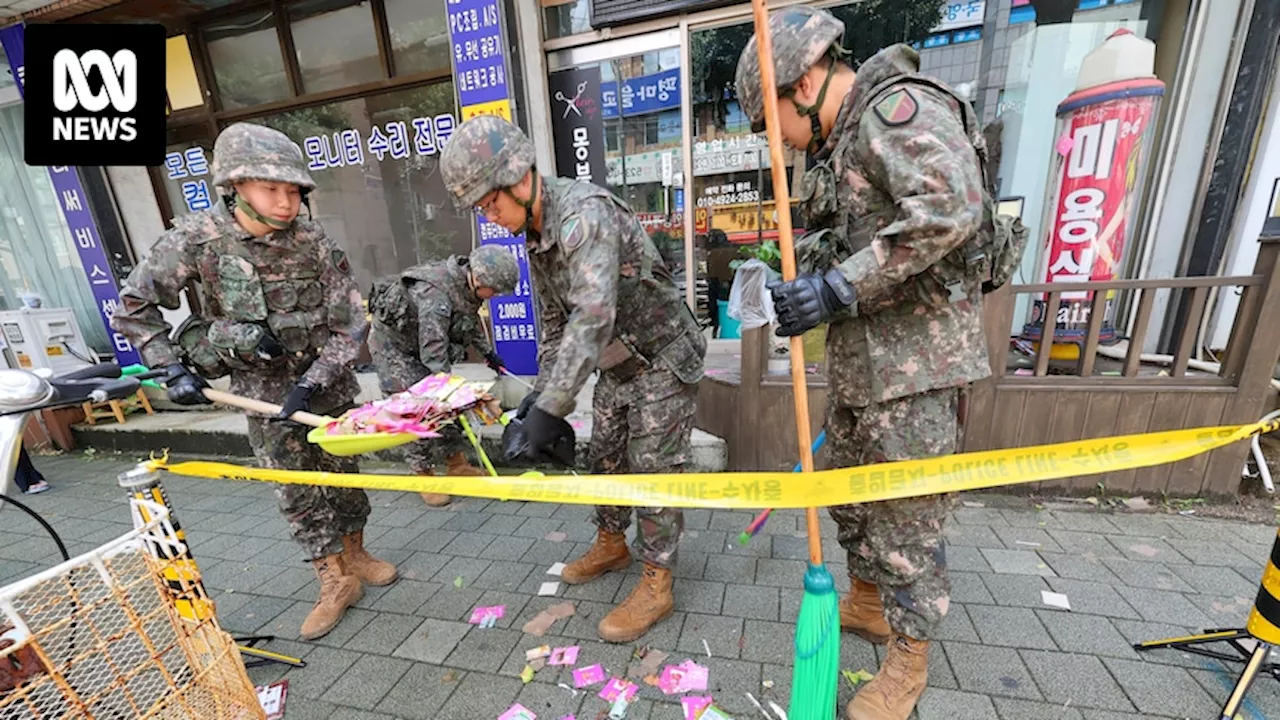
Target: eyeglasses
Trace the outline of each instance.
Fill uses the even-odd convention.
[[[492,198],[477,205],[473,209],[477,216],[490,217],[495,213],[495,204],[498,198],[499,192],[495,190],[493,193]]]

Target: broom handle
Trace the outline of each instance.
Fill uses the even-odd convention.
[[[209,388],[205,388],[203,392],[206,398],[213,402],[268,415],[277,415],[283,410],[281,406],[268,402],[245,397]],[[297,411],[289,418],[295,422],[314,427],[323,427],[329,423],[330,419],[311,413],[303,411]]]
[[[786,171],[779,125],[775,73],[771,40],[768,30],[768,15],[765,0],[752,0],[765,112],[766,132],[770,151],[772,180],[775,196],[783,279],[790,282],[796,275],[796,267]],[[811,436],[802,335],[790,337],[790,356],[797,435],[802,472],[809,473],[813,471],[813,455],[809,442]],[[806,518],[810,564],[819,565],[823,562],[817,507],[806,508]]]

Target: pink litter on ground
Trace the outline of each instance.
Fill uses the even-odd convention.
[[[486,621],[489,617],[500,618],[504,617],[505,613],[505,606],[492,606],[488,607],[478,607],[474,609],[469,621],[472,624],[480,624]]]
[[[605,680],[605,676],[603,668],[598,664],[587,667],[576,669],[572,672],[575,688],[580,689],[596,684]]]
[[[613,704],[620,697],[624,698],[629,703],[638,691],[638,686],[624,679],[613,677],[600,692],[597,696]]]
[[[499,720],[536,720],[536,716],[532,711],[517,702],[496,719]]]
[[[698,720],[698,713],[711,704],[713,700],[711,696],[686,696],[681,698],[681,702],[684,712],[685,720]]]
[[[580,646],[571,646],[567,647],[555,648],[552,652],[548,661],[548,665],[571,665],[575,664],[580,650]]]

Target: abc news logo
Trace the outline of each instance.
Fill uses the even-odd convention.
[[[30,165],[161,165],[165,149],[166,92],[165,87],[165,31],[162,25],[28,25],[26,31],[25,86],[25,161]]]

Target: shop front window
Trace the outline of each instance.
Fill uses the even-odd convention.
[[[355,2],[348,0],[305,0],[287,7],[298,65],[302,76],[303,93],[314,93],[383,79],[371,7],[369,1]]]
[[[111,357],[111,347],[87,278],[60,208],[46,167],[29,167],[23,160],[24,125],[22,104],[0,107],[0,197],[5,198],[0,213],[0,309],[13,310],[23,307],[22,294],[34,293],[40,297],[44,308],[71,308],[85,340],[99,354]]]
[[[425,3],[421,0],[385,0],[385,9],[391,40],[391,48],[396,75],[405,75],[436,70],[450,70],[449,48],[449,36],[444,2],[433,0]]]
[[[273,13],[269,10],[260,10],[214,24],[205,29],[204,34],[222,107],[226,109],[241,108],[285,99],[291,96]]]
[[[543,7],[544,36],[549,39],[562,37],[591,31],[590,20],[591,9],[589,0],[540,0]]]

